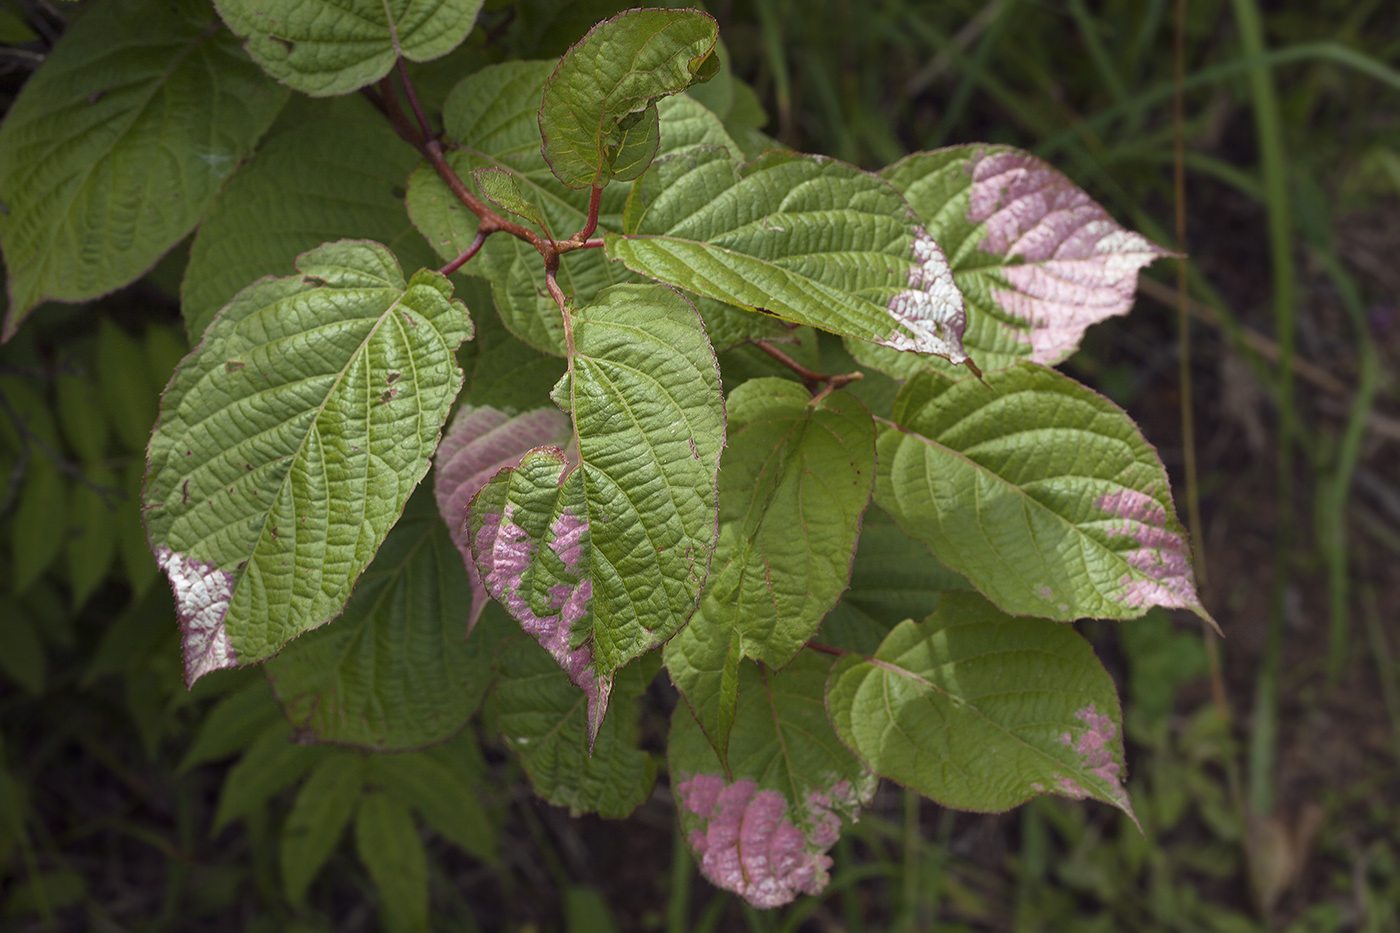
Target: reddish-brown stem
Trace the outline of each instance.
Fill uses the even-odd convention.
[[[396,63],[401,85],[425,140],[432,140],[436,138],[432,130],[417,96],[416,91],[408,75],[405,61],[401,56]]]
[[[599,237],[586,240],[577,247],[581,249],[586,249],[603,248],[605,244],[604,238]]]
[[[425,141],[402,110],[390,79],[387,75],[380,83],[380,90],[377,98],[373,96],[368,98],[385,113],[397,134],[421,153],[424,152]]]
[[[479,230],[474,239],[464,252],[439,270],[442,275],[450,275],[475,256],[484,244],[487,234]]]
[[[806,646],[812,650],[834,656],[841,656],[851,652],[813,641],[809,641]]]
[[[801,378],[804,384],[814,394],[815,400],[819,400],[831,392],[849,383],[863,379],[863,373],[858,372],[846,374],[823,374],[809,369],[765,341],[754,341],[755,345],[766,354],[790,369]]]
[[[588,241],[596,229],[599,212],[602,188],[595,185],[591,190],[587,220],[583,229],[572,238],[582,243]]]

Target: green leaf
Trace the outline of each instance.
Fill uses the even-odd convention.
[[[870,414],[854,396],[837,390],[816,401],[800,384],[780,379],[758,379],[746,382],[730,394],[727,406],[729,443],[723,458],[720,483],[721,539],[707,593],[731,617],[742,637],[744,655],[778,668],[787,664],[811,637],[847,586],[863,513],[870,499],[875,470],[875,429]]]
[[[488,201],[505,210],[531,222],[548,235],[549,232],[542,214],[537,206],[524,197],[514,175],[500,168],[490,167],[475,170],[472,175]]]
[[[68,485],[56,466],[41,453],[29,458],[19,496],[18,506],[10,523],[11,551],[13,562],[13,595],[22,594],[31,586],[56,558],[63,545],[67,527]]]
[[[178,768],[181,773],[199,764],[228,757],[249,745],[270,728],[279,727],[279,731],[285,732],[285,721],[265,678],[259,676],[244,687],[224,697],[204,716],[195,737]]]
[[[688,624],[666,644],[663,650],[664,662],[673,684],[689,707],[696,722],[712,746],[722,766],[727,769],[730,736],[737,707],[739,670],[743,654],[743,639],[736,627],[734,614],[707,596],[702,596],[700,605]]]
[[[1128,416],[1114,404],[1058,372],[1034,364],[1026,363],[975,380],[957,382],[929,372],[914,375],[901,390],[893,413],[898,426],[883,431],[879,439],[876,501],[911,535],[928,544],[939,561],[965,576],[1003,611],[1069,621],[1080,617],[1137,618],[1153,606],[1188,608],[1209,619],[1195,592],[1187,538],[1175,515],[1166,473],[1157,455]]]
[[[216,810],[211,835],[216,836],[232,821],[246,817],[263,804],[268,798],[296,782],[308,771],[326,759],[345,752],[322,746],[295,745],[291,728],[283,721],[269,726],[253,743],[226,775]]]
[[[88,485],[77,483],[73,488],[70,504],[68,537],[66,543],[68,574],[73,608],[81,608],[97,587],[105,579],[116,552],[116,529],[115,501],[110,502]],[[88,481],[112,488],[114,477],[106,468],[89,468],[86,472]]]
[[[55,376],[57,412],[68,445],[84,463],[91,463],[102,458],[107,453],[107,443],[111,433],[97,385],[86,373],[61,370]]]
[[[564,448],[572,443],[572,425],[569,418],[553,407],[540,407],[513,417],[490,406],[464,405],[459,409],[435,454],[434,489],[440,515],[461,555],[471,591],[467,630],[471,632],[490,599],[472,556],[471,539],[467,525],[467,507],[471,500],[492,477],[503,469],[516,467],[527,452],[540,447]]]
[[[497,834],[482,805],[480,789],[485,783],[485,762],[481,759],[475,737],[469,733],[448,747],[410,754],[370,756],[367,760],[370,779],[400,801],[409,805],[439,834],[466,852],[488,863],[496,860]]]
[[[716,475],[725,433],[717,363],[692,305],[674,291],[658,285],[623,285],[604,290],[593,303],[573,311],[574,351],[570,372],[555,390],[556,401],[572,415],[579,447],[577,467],[570,467],[562,451],[542,448],[526,455],[518,468],[496,474],[471,503],[468,518],[473,555],[488,592],[563,665],[589,699],[589,731],[595,736],[605,713],[614,671],[670,638],[693,613],[717,536]]]
[[[1008,617],[975,592],[946,593],[938,611],[921,623],[905,620],[890,633],[873,657],[850,654],[841,658],[831,673],[825,696],[832,720],[843,741],[880,774],[950,807],[984,812],[1005,810],[1043,792],[1103,800],[1133,816],[1124,786],[1120,712],[1113,682],[1084,640],[1070,627],[1039,619]]]
[[[315,741],[381,751],[420,748],[446,740],[459,731],[476,710],[489,685],[492,646],[481,639],[465,640],[465,608],[472,599],[461,559],[433,507],[431,491],[419,488],[356,587],[340,618],[297,639],[266,664],[269,679],[289,719],[304,737]]]
[[[359,755],[337,754],[324,759],[314,768],[301,788],[281,832],[280,853],[283,879],[288,898],[295,905],[302,905],[309,886],[335,848],[356,809],[364,782],[364,769]]]
[[[872,655],[882,640],[895,625],[906,618],[922,618],[937,608],[943,591],[973,589],[966,579],[942,566],[930,553],[925,545],[902,532],[883,509],[875,508],[866,511],[848,588],[835,608],[823,621],[819,639],[830,646]]]
[[[231,0],[217,0],[218,11],[233,32],[245,39],[248,53],[271,76],[294,89],[315,97],[349,94],[386,76],[399,56],[418,63],[442,57],[462,43],[474,25],[483,0]]]
[[[659,119],[654,101],[712,77],[719,68],[714,52],[719,30],[713,18],[696,10],[629,10],[599,24],[566,52],[545,88],[538,123],[544,142],[543,152],[555,176],[571,188],[605,187],[613,177],[626,181],[639,177],[656,153],[659,143]]]
[[[355,824],[357,852],[379,891],[386,929],[394,933],[401,931],[428,931],[428,913],[427,856],[412,817],[406,805],[386,793],[371,791],[361,798]]]
[[[212,670],[266,659],[299,634],[336,617],[424,472],[462,378],[452,354],[471,333],[471,320],[442,275],[424,270],[407,283],[388,249],[366,241],[341,241],[299,256],[300,276],[262,280],[242,292],[219,314],[197,349],[181,363],[162,398],[162,413],[150,447],[150,467],[143,499],[151,544],[176,593],[188,683]]]
[[[475,340],[463,349],[475,349],[475,357],[467,363],[468,373],[465,397],[474,407],[490,407],[511,415],[536,409],[548,403],[550,391],[566,371],[566,362],[557,357],[545,356],[511,335],[496,315],[486,314],[476,320],[477,330]],[[469,278],[461,289],[470,307],[487,306],[491,303],[489,284],[481,279]],[[485,292],[485,301],[479,304],[471,304],[472,288]]]
[[[96,367],[102,403],[106,410],[107,418],[124,447],[132,453],[144,453],[157,415],[158,393],[151,385],[147,373],[147,363],[140,344],[108,319],[104,318],[99,327]]]
[[[656,774],[656,763],[650,755],[637,747],[637,708],[632,698],[640,695],[656,670],[652,655],[623,670],[617,678],[615,712],[604,721],[594,740],[589,733],[588,699],[571,682],[550,655],[526,637],[505,641],[498,650],[497,661],[501,677],[495,692],[500,730],[505,743],[518,754],[536,793],[555,806],[567,807],[574,816],[593,811],[609,819],[623,819],[649,798]]]
[[[703,873],[715,885],[740,895],[755,907],[770,908],[788,903],[801,893],[818,894],[827,884],[831,858],[824,853],[837,841],[843,819],[853,822],[860,808],[870,803],[878,781],[840,742],[826,716],[822,692],[832,660],[809,651],[799,655],[781,672],[746,662],[740,668],[739,701],[726,770],[684,706],[678,706],[673,716],[669,747],[670,769],[680,822]]]
[[[0,228],[11,297],[2,335],[7,340],[34,307],[45,300],[80,301],[104,294],[139,277],[193,229],[239,161],[248,155],[286,101],[287,92],[262,75],[218,24],[210,5],[192,0],[110,0],[79,16],[9,109],[0,133]]]
[[[20,607],[5,599],[0,599],[0,669],[25,690],[36,697],[42,694],[46,677],[46,659],[44,649],[32,620]]]
[[[116,518],[118,553],[123,574],[136,595],[143,597],[159,572],[149,548],[141,516],[141,494],[146,466],[144,458],[133,458],[128,461],[123,478],[124,499],[119,503]]]
[[[189,264],[181,288],[181,304],[188,332],[195,343],[216,314],[241,288],[265,275],[288,275],[294,271],[292,258],[324,242],[347,238],[363,238],[388,244],[407,269],[436,266],[433,255],[404,216],[403,187],[418,158],[415,150],[398,138],[382,117],[367,107],[311,121],[271,140],[232,178],[193,240]]]
[[[939,353],[955,363],[964,361],[960,340],[964,320],[962,302],[942,254],[932,239],[906,216],[910,210],[897,190],[878,177],[826,157],[770,152],[741,168],[724,149],[698,147],[660,159],[632,187],[624,214],[623,235],[605,234],[605,253],[634,271],[720,301],[901,350]]]
[[[1023,359],[1051,365],[1073,353],[1089,324],[1130,311],[1139,268],[1171,253],[1123,227],[1061,172],[1026,152],[1006,146],[969,145],[913,154],[880,172],[905,194],[920,220],[947,254],[954,278],[968,305],[964,346],[983,371],[1006,368]],[[948,364],[939,358],[901,355],[854,342],[850,349],[862,365],[873,366],[901,379],[924,367],[951,374]]]

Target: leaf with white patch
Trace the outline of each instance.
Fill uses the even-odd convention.
[[[715,76],[720,66],[714,52],[719,30],[713,17],[695,10],[636,9],[623,12],[597,25],[563,55],[556,70],[546,84],[538,116],[544,155],[554,175],[570,188],[604,187],[613,178],[632,180],[645,170],[659,146],[659,116],[655,101]]]
[[[136,279],[194,228],[240,160],[248,155],[286,101],[287,92],[261,74],[219,24],[207,4],[188,0],[116,0],[99,4],[76,20],[9,108],[0,132],[0,234],[9,279],[9,304],[2,337],[8,339],[31,310],[44,300],[81,301],[107,293]]]
[[[214,669],[264,660],[300,634],[339,615],[359,574],[365,569],[425,472],[462,377],[452,354],[471,333],[471,319],[443,276],[423,270],[407,282],[389,250],[364,240],[327,244],[298,258],[299,276],[261,280],[238,294],[210,325],[200,346],[181,362],[162,398],[162,412],[150,444],[143,502],[151,546],[174,587],[182,632],[187,683]]]
[[[830,658],[807,651],[780,672],[745,661],[739,671],[739,700],[726,769],[684,705],[678,705],[673,715],[668,754],[680,825],[703,873],[714,885],[738,894],[755,907],[772,908],[788,903],[801,894],[818,894],[827,886],[832,859],[825,853],[838,840],[843,820],[853,822],[861,808],[871,803],[877,779],[841,742],[828,720],[823,701],[824,686],[832,665]]]
[[[434,489],[440,515],[463,559],[471,590],[471,607],[467,624],[470,633],[489,598],[472,556],[467,524],[467,505],[486,483],[501,470],[517,467],[526,452],[541,447],[566,447],[572,441],[572,426],[567,416],[554,408],[539,408],[513,416],[489,406],[477,407],[465,405],[458,411],[435,454]]]
[[[720,301],[900,350],[937,353],[957,364],[967,359],[962,350],[963,302],[939,246],[909,216],[909,208],[897,189],[879,177],[825,157],[771,151],[741,168],[726,150],[700,146],[658,160],[632,187],[623,217],[623,235],[609,233],[604,236],[606,254],[634,271]]]
[[[896,423],[879,436],[876,500],[908,534],[926,543],[941,562],[966,577],[1004,611],[1067,621],[1083,617],[1137,618],[1153,606],[1186,608],[1209,620],[1196,594],[1186,533],[1176,518],[1164,466],[1131,419],[1111,402],[1055,370],[1026,362],[978,380],[955,381],[931,372],[918,373],[905,384],[894,406]]]
[[[441,743],[459,732],[477,709],[490,683],[491,641],[464,638],[463,609],[470,602],[473,620],[480,610],[448,531],[439,521],[428,489],[418,488],[358,583],[341,617],[298,638],[266,664],[267,675],[287,716],[304,740],[383,751],[419,748]]]
[[[573,311],[574,352],[569,373],[555,389],[555,401],[572,415],[578,447],[576,468],[558,448],[539,448],[525,455],[518,467],[496,474],[472,500],[467,516],[473,555],[488,592],[551,653],[589,698],[589,734],[598,734],[614,671],[672,636],[692,614],[715,547],[717,532],[717,470],[725,433],[717,364],[694,307],[675,291],[660,285],[619,285],[603,291],[593,303]]]
[[[247,52],[268,74],[292,88],[315,97],[348,94],[385,77],[399,57],[420,63],[441,57],[456,48],[470,32],[484,0],[217,0],[218,11],[231,30],[246,41]]]
[[[938,611],[921,623],[906,620],[889,633],[873,657],[847,653],[832,669],[826,690],[827,707],[840,738],[876,772],[951,808],[986,812],[1006,810],[1042,793],[1101,800],[1133,815],[1124,785],[1120,711],[1113,681],[1098,662],[1090,645],[1070,627],[1045,620],[1007,617],[975,592],[945,593]]]
[[[608,819],[626,818],[650,796],[656,773],[656,761],[637,745],[638,711],[635,701],[656,673],[655,655],[646,656],[618,673],[613,714],[605,720],[595,738],[590,735],[589,699],[574,686],[552,657],[526,637],[505,640],[497,651],[497,665],[501,676],[494,693],[503,740],[519,757],[536,793],[552,804],[568,808],[574,816],[593,811]]]
[[[1058,170],[1025,151],[1005,146],[969,145],[911,155],[880,172],[899,189],[947,255],[954,278],[967,303],[966,349],[983,370],[1006,368],[1022,358],[1052,366],[1072,354],[1090,324],[1130,311],[1139,269],[1171,253],[1117,223],[1106,210]],[[860,362],[904,379],[921,367],[949,373],[948,365],[936,357],[899,356],[874,348],[852,344],[851,349]]]

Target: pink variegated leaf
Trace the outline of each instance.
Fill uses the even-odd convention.
[[[904,194],[921,222],[949,258],[951,277],[967,303],[963,346],[983,371],[1004,368],[1023,358],[1053,366],[1076,350],[1088,326],[1131,309],[1139,270],[1171,252],[1117,223],[1107,211],[1061,172],[1025,151],[1003,146],[973,145],[916,153],[880,173]],[[903,379],[922,367],[951,373],[947,363],[936,356],[895,355],[886,350],[850,342],[851,349],[860,361]]]
[[[670,770],[680,823],[701,870],[710,881],[761,908],[780,907],[802,894],[817,895],[827,886],[832,860],[827,852],[838,839],[843,822],[852,822],[872,799],[877,782],[874,774],[839,741],[823,706],[824,687],[833,659],[806,650],[779,672],[744,661],[739,672],[739,698],[727,766],[722,765],[685,704],[679,704],[673,716],[669,748]]]
[[[543,408],[512,415],[489,406],[464,406],[458,411],[434,456],[434,491],[439,511],[463,557],[472,592],[472,603],[468,620],[468,634],[477,622],[488,595],[472,557],[467,525],[467,504],[492,476],[504,469],[518,466],[522,457],[536,447],[565,447],[571,438],[571,426],[568,418],[556,409]]]

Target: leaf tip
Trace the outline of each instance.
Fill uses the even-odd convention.
[[[200,678],[213,671],[238,666],[237,654],[224,624],[232,594],[234,579],[233,575],[210,564],[173,551],[165,546],[155,550],[156,562],[169,578],[175,598],[178,621],[180,625],[185,685],[190,688]]]
[[[962,336],[966,326],[966,312],[963,297],[954,280],[952,271],[942,250],[922,226],[916,225],[911,247],[912,263],[907,273],[906,288],[896,293],[887,303],[887,310],[897,325],[895,332],[881,342],[896,350],[936,354],[955,364],[967,363],[968,357],[962,346]]]

